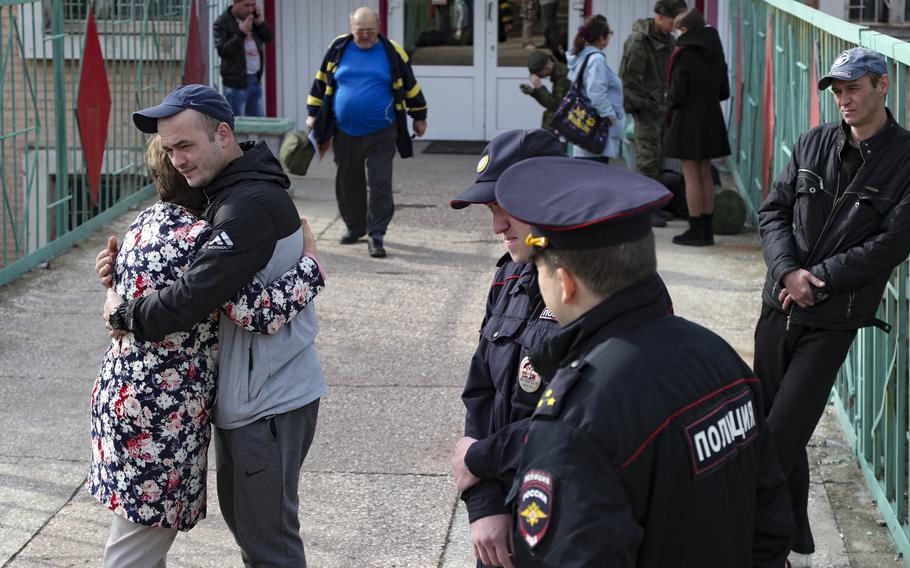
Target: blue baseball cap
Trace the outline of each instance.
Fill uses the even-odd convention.
[[[509,168],[498,180],[495,193],[497,201],[510,215],[532,226],[529,243],[536,249],[584,250],[611,246],[634,241],[644,237],[651,231],[650,211],[670,201],[672,194],[662,184],[639,174],[593,161],[564,157],[538,157],[531,158]]]
[[[854,81],[867,73],[874,73],[880,75],[884,75],[888,73],[886,61],[884,55],[872,50],[860,47],[855,47],[846,50],[839,55],[832,65],[827,75],[818,80],[818,90],[826,90],[834,80]]]
[[[172,116],[186,109],[193,109],[217,120],[226,123],[233,129],[234,125],[234,115],[230,106],[223,96],[214,89],[206,85],[192,84],[179,87],[167,95],[159,105],[141,110],[133,113],[133,120],[136,126],[140,131],[151,134],[157,133],[157,119]]]
[[[549,131],[541,129],[511,130],[494,137],[484,149],[476,168],[477,176],[474,184],[450,201],[450,206],[458,210],[473,204],[482,204],[496,201],[495,189],[498,178],[511,166],[525,159],[538,156],[565,156],[564,148],[557,138]]]

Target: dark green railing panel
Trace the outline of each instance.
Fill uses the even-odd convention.
[[[117,211],[140,195],[151,196],[143,156],[146,137],[133,128],[130,116],[137,108],[154,104],[181,82],[191,0],[109,0],[97,3],[83,0],[0,0],[0,192],[0,286],[73,244],[73,235],[83,235],[107,221],[110,211]],[[76,111],[88,13],[96,9],[97,25],[111,97],[111,109],[97,202],[93,198],[86,170]]]
[[[860,45],[880,52],[887,57],[891,82],[888,104],[900,124],[908,125],[908,65],[910,61],[910,44],[886,35],[827,15],[793,0],[731,0],[732,45],[730,50],[732,85],[739,73],[743,79],[741,94],[734,88],[728,132],[734,152],[729,162],[740,190],[752,209],[753,218],[769,185],[789,161],[791,149],[799,135],[810,127],[810,101],[815,87],[811,82],[813,65],[817,65],[817,77],[825,74],[830,64],[844,48]],[[908,441],[908,408],[910,404],[908,358],[908,343],[910,266],[906,261],[896,269],[882,299],[878,316],[893,326],[888,335],[876,328],[861,329],[835,384],[834,399],[842,425],[895,542],[906,560],[910,557],[907,481],[909,452]],[[767,125],[763,120],[765,72],[770,62],[773,72],[774,119],[769,170],[765,168],[764,144]],[[841,119],[830,92],[819,93],[820,123]],[[737,69],[736,50],[741,35],[742,69]],[[769,60],[766,53],[767,34],[771,35],[772,53]],[[735,110],[739,104],[742,97],[740,117]]]

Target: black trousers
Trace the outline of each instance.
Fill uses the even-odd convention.
[[[792,550],[806,554],[814,553],[815,548],[807,512],[809,484],[809,468],[806,447],[822,415],[838,372],[856,335],[856,330],[834,330],[813,328],[792,324],[787,331],[787,315],[764,305],[755,332],[754,369],[762,384],[769,430],[777,448],[783,473],[786,477],[796,525]]]
[[[398,127],[397,122],[382,130],[362,136],[350,136],[336,129],[333,145],[334,158],[337,168],[335,187],[339,211],[349,231],[354,234],[383,237],[394,214],[392,179],[392,164],[397,149]],[[369,188],[369,207],[367,197],[367,184]]]

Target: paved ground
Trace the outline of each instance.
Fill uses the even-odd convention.
[[[416,159],[396,162],[398,211],[387,239],[388,260],[369,259],[365,245],[343,246],[335,244],[343,231],[333,202],[333,167],[328,161],[314,166],[309,176],[295,180],[295,202],[319,235],[320,256],[329,275],[328,286],[317,301],[321,326],[318,347],[331,387],[321,406],[318,433],[300,483],[304,535],[310,565],[316,568],[378,567],[449,568],[473,566],[465,516],[449,477],[447,461],[452,444],[459,436],[463,412],[459,395],[482,313],[484,296],[501,249],[489,229],[488,215],[481,207],[455,212],[445,201],[472,180],[476,157],[418,154]],[[91,265],[107,234],[122,234],[136,213],[131,211],[79,246],[0,291],[0,495],[0,567],[97,566],[111,515],[91,499],[82,488],[88,456],[88,396],[107,340],[99,319],[103,295],[92,274]],[[718,238],[718,246],[706,251],[671,246],[669,238],[683,228],[678,221],[657,232],[659,268],[673,295],[677,313],[717,330],[751,361],[751,334],[757,316],[763,267],[754,234]],[[817,567],[880,568],[901,565],[833,418],[828,415],[812,440],[812,512],[819,548]],[[240,566],[239,555],[210,492],[209,518],[188,534],[180,534],[170,555],[171,565],[193,567]]]

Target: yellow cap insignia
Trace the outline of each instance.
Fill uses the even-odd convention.
[[[478,163],[475,171],[479,174],[484,172],[488,165],[490,160],[489,154],[484,154],[481,158]]]

